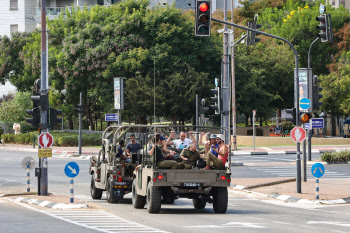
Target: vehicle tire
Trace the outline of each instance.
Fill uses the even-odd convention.
[[[110,203],[117,203],[119,200],[118,199],[114,197],[113,191],[112,180],[110,176],[109,175],[107,182],[106,194],[107,198],[107,202]]]
[[[102,198],[103,190],[101,189],[96,188],[95,185],[95,175],[94,173],[91,177],[91,184],[90,189],[91,197],[94,199],[100,199]]]
[[[228,204],[228,192],[226,187],[218,187],[213,190],[214,191],[213,196],[213,208],[216,214],[217,213],[226,213]]]
[[[193,201],[193,205],[195,209],[204,209],[206,205],[206,203],[205,199],[201,198],[194,198]]]
[[[137,194],[137,189],[136,184],[137,186],[136,179],[134,179],[132,185],[132,203],[134,207],[134,208],[139,209],[140,209],[144,208],[146,201],[146,196],[142,196]]]
[[[147,188],[147,194],[146,199],[147,209],[149,213],[159,213],[161,208],[161,191],[160,187],[153,186],[152,187],[151,182],[149,182]]]

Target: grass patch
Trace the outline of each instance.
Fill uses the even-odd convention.
[[[350,151],[344,150],[346,151],[332,152],[326,152],[321,156],[321,160],[327,162],[345,162],[350,161]]]

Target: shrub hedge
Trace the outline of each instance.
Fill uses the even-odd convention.
[[[331,162],[341,162],[350,161],[350,151],[344,150],[345,151],[333,152],[327,152],[322,155],[321,158],[322,161]]]
[[[54,138],[54,146],[56,146],[73,147],[78,146],[78,141],[79,135],[76,133],[66,133],[54,132],[50,132],[51,134]],[[5,143],[26,144],[32,144],[33,142],[33,136],[35,136],[36,143],[37,145],[37,139],[38,133],[36,130],[35,132],[25,133],[16,135],[12,134],[6,134],[4,135],[5,141]],[[83,133],[82,138],[82,146],[100,146],[102,145],[101,140],[101,134],[88,134],[84,135]]]

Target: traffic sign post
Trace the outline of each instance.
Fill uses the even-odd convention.
[[[70,203],[74,203],[74,177],[76,177],[79,173],[79,167],[77,163],[73,162],[69,162],[65,167],[65,170],[64,168],[65,173],[70,179]]]
[[[315,181],[316,187],[316,199],[319,199],[319,178],[320,178],[324,175],[325,171],[325,169],[323,165],[324,164],[318,163],[316,163],[312,166],[311,171],[312,175],[316,178],[316,183]]]
[[[297,126],[295,127],[294,127],[291,131],[290,135],[293,140],[297,143],[303,142],[305,140],[306,136],[306,131],[301,127]]]
[[[35,162],[33,158],[31,157],[25,157],[22,161],[21,163],[22,167],[22,168],[26,169],[27,175],[27,192],[30,192],[30,170],[32,170],[35,166]]]

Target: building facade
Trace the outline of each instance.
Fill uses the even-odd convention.
[[[326,0],[326,3],[332,6],[332,7],[339,8],[341,6],[345,7],[345,8],[350,10],[350,0]]]

